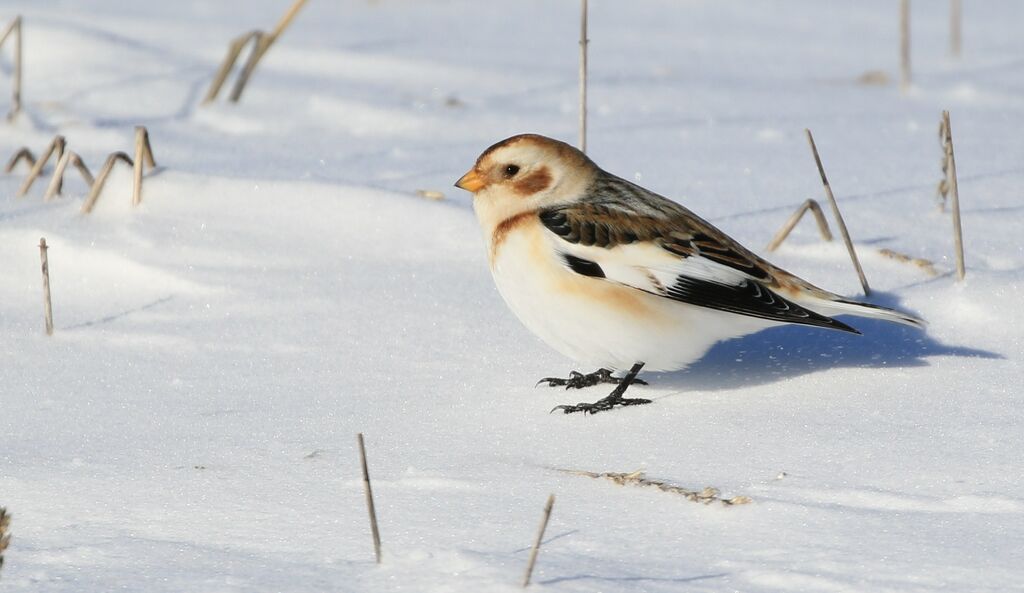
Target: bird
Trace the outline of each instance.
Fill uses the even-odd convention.
[[[472,193],[473,208],[482,231],[490,270],[501,297],[524,325],[555,350],[581,364],[600,367],[587,375],[574,370],[568,379],[548,377],[538,382],[578,389],[607,382],[617,385],[609,395],[595,402],[556,406],[552,411],[591,414],[615,408],[652,403],[647,399],[622,397],[642,369],[653,371],[679,371],[703,356],[715,343],[783,324],[795,324],[857,334],[861,332],[833,316],[843,314],[884,320],[922,328],[925,321],[908,313],[848,299],[818,287],[770,263],[682,205],[600,168],[580,150],[562,141],[535,134],[519,134],[489,146],[454,186]]]

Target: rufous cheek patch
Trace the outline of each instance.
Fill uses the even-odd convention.
[[[546,189],[552,184],[552,177],[547,167],[541,167],[520,180],[516,181],[512,184],[513,191],[522,196],[529,196]]]

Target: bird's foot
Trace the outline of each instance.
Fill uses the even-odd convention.
[[[538,385],[545,383],[549,386],[565,386],[566,389],[579,389],[594,386],[600,384],[610,384],[619,385],[624,379],[612,376],[612,371],[606,368],[602,368],[594,372],[588,374],[584,374],[577,371],[571,371],[568,379],[550,377],[541,379],[537,384]],[[638,379],[633,379],[631,383],[647,385],[645,381]]]
[[[557,406],[550,411],[560,410],[566,414],[580,412],[592,414],[602,411],[610,410],[618,406],[627,406],[647,404],[652,403],[651,400],[636,398],[628,399],[622,397],[630,385],[637,382],[636,377],[644,365],[643,361],[634,364],[628,373],[620,380],[615,380],[616,386],[608,396],[594,403],[581,403],[574,405],[563,405]],[[610,371],[602,369],[593,374],[606,378],[610,378]]]
[[[561,405],[554,407],[551,411],[552,413],[559,410],[566,414],[581,412],[585,414],[594,414],[598,412],[611,410],[616,407],[649,404],[653,402],[651,400],[639,398],[623,398],[619,395],[614,394],[592,403],[580,403],[573,405]]]

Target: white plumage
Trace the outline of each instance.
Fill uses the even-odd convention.
[[[456,185],[474,193],[474,205],[487,245],[491,270],[500,294],[520,320],[552,347],[578,362],[630,372],[613,394],[596,403],[559,407],[567,412],[594,412],[648,400],[627,400],[620,397],[641,367],[653,370],[677,370],[699,358],[715,343],[785,322],[860,333],[828,315],[847,314],[882,319],[920,327],[923,321],[898,311],[843,299],[768,263],[684,207],[604,171],[576,149],[564,143],[534,134],[511,137],[487,149]],[[595,382],[567,382],[571,387]]]
[[[574,273],[560,261],[551,239],[541,236],[542,227],[533,229],[523,229],[507,238],[491,267],[497,288],[510,308],[529,329],[562,354],[585,365],[623,371],[642,360],[647,370],[664,371],[680,369],[699,358],[716,342],[760,330],[773,324],[767,321],[685,304],[646,292],[656,290],[642,268],[627,264],[630,252],[647,251],[640,246],[629,246],[620,253],[610,253],[598,263],[608,274],[607,281]]]

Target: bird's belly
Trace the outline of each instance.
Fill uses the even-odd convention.
[[[553,348],[580,363],[624,371],[637,362],[645,362],[645,370],[674,370],[682,368],[702,356],[714,343],[764,327],[764,323],[754,319],[748,331],[743,329],[744,321],[737,316],[691,305],[654,295],[601,278],[588,277],[572,271],[562,264],[543,236],[531,236],[531,232],[520,232],[508,237],[492,262],[491,268],[498,290],[510,308],[527,327]]]

